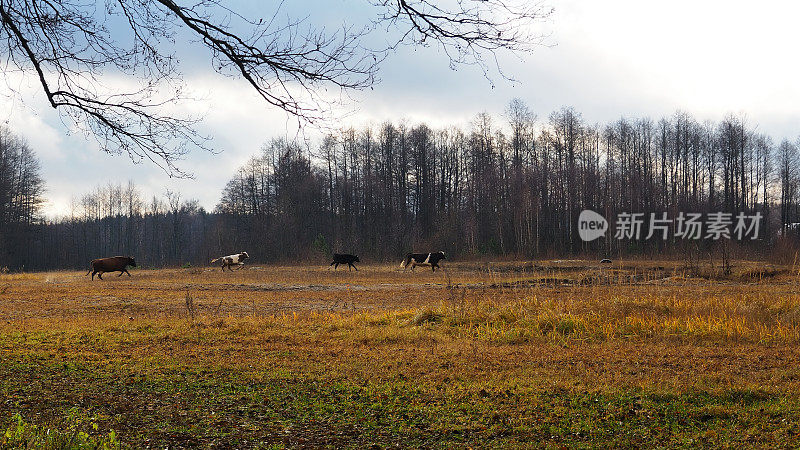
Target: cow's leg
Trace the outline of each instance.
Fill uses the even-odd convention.
[[[431,266],[433,272],[435,272],[435,269],[437,266],[433,264]]]
[[[347,263],[351,265],[350,266],[357,271],[358,271],[357,267],[353,264],[351,263]]]
[[[337,261],[334,266],[334,270],[338,269],[338,267],[339,263]]]
[[[131,275],[127,270],[128,269],[123,269],[124,271],[124,273],[128,274],[129,278]],[[122,275],[121,273],[120,276]]]
[[[102,278],[102,274],[105,273],[101,271],[99,272],[98,273],[98,277],[100,280],[104,280]]]
[[[330,262],[328,270],[330,269],[330,266],[334,266],[336,263],[335,261],[331,263]]]
[[[92,282],[94,278],[94,277],[97,272],[98,271],[94,271],[93,273],[92,271]]]
[[[117,276],[120,277],[125,273],[124,269],[122,270],[121,270],[119,275]]]

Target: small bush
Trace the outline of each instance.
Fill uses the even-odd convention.
[[[331,256],[332,252],[330,246],[326,240],[324,235],[320,233],[317,235],[312,244],[312,246],[316,251],[321,253],[326,256]]]
[[[194,322],[197,314],[197,310],[193,298],[187,290],[185,298],[185,304],[187,312],[190,322]]]
[[[566,336],[571,334],[576,331],[577,325],[575,321],[571,318],[561,318],[555,325],[555,331],[562,335]]]
[[[412,319],[412,324],[418,326],[422,325],[426,323],[438,323],[442,321],[443,315],[438,313],[434,311],[430,308],[426,308],[419,311]]]
[[[581,324],[571,317],[566,317],[550,318],[539,321],[538,328],[540,332],[544,335],[554,332],[566,337],[582,329]]]

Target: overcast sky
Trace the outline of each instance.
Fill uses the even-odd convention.
[[[746,2],[728,1],[698,1],[647,2],[639,0],[570,0],[549,2],[556,10],[544,31],[550,32],[549,45],[521,58],[507,55],[500,60],[504,70],[519,82],[513,83],[496,77],[494,89],[477,68],[464,67],[451,71],[447,60],[434,49],[401,49],[382,66],[381,81],[374,89],[353,94],[352,113],[344,123],[359,126],[389,120],[465,126],[476,113],[485,111],[498,117],[511,99],[519,96],[542,118],[561,106],[573,106],[590,123],[607,123],[622,116],[658,118],[682,109],[701,119],[720,120],[726,113],[746,113],[750,125],[780,141],[785,138],[795,140],[800,133],[800,82],[800,63],[794,51],[800,39],[800,29],[795,23],[800,14],[800,3],[779,1]],[[178,165],[196,176],[192,179],[171,179],[153,164],[134,164],[125,157],[101,154],[93,140],[70,134],[55,111],[47,107],[45,99],[33,80],[5,74],[20,95],[0,95],[0,119],[28,141],[40,158],[47,187],[46,214],[50,217],[66,213],[71,199],[109,182],[133,180],[146,196],[161,195],[168,189],[181,192],[184,198],[197,198],[206,209],[213,209],[228,178],[270,138],[294,134],[293,121],[261,101],[240,81],[218,76],[209,70],[202,47],[192,47],[182,68],[188,85],[203,100],[188,107],[206,117],[199,129],[214,138],[210,145],[221,153],[192,152]],[[313,16],[334,23],[347,16],[361,1],[311,1]],[[266,2],[255,0],[248,6],[253,11]]]

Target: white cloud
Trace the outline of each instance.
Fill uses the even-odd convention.
[[[463,67],[453,72],[435,47],[419,49],[404,47],[387,61],[380,75],[383,81],[372,90],[355,93],[354,113],[337,121],[334,125],[356,125],[406,119],[413,123],[424,121],[434,126],[467,125],[477,112],[486,111],[499,116],[511,98],[520,96],[538,113],[542,122],[551,111],[567,105],[575,107],[589,123],[607,123],[621,116],[650,116],[656,118],[682,108],[702,119],[720,120],[727,112],[746,112],[751,123],[778,140],[798,135],[800,87],[795,81],[800,63],[793,55],[793,44],[800,41],[800,31],[793,22],[800,14],[800,4],[774,1],[760,3],[680,0],[664,3],[623,0],[604,1],[568,0],[557,3],[553,22],[543,30],[552,30],[554,47],[542,47],[523,60],[506,56],[500,59],[505,70],[519,81],[515,84],[497,78],[494,90],[477,68]],[[149,196],[163,194],[165,189],[181,191],[184,198],[197,198],[205,208],[213,208],[227,179],[270,138],[297,134],[296,123],[258,97],[246,83],[208,73],[208,65],[194,64],[185,84],[199,100],[171,108],[174,112],[198,114],[205,118],[199,130],[214,137],[210,145],[221,153],[192,152],[181,164],[181,168],[196,175],[192,180],[170,179],[152,164],[133,165],[128,159],[101,154],[94,142],[79,135],[67,135],[55,111],[48,107],[34,83],[14,79],[27,104],[0,99],[0,105],[9,117],[0,116],[26,137],[41,158],[51,203],[47,208],[48,215],[65,211],[71,197],[91,190],[96,184],[132,179]],[[325,6],[340,9],[361,3],[345,2],[318,2],[316,14],[325,14]],[[111,79],[110,84],[126,82]],[[312,129],[305,134],[315,137]]]

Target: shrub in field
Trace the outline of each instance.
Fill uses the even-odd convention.
[[[190,321],[190,323],[194,323],[195,319],[197,315],[197,310],[195,305],[194,300],[188,290],[185,296],[185,304],[187,312],[187,315]]]
[[[412,322],[413,324],[418,326],[427,323],[437,323],[442,321],[442,314],[436,312],[430,308],[425,308],[421,310],[413,317]]]
[[[538,324],[539,331],[544,335],[551,333],[556,333],[565,337],[570,335],[583,328],[574,318],[567,316],[563,317],[545,317],[541,319]]]
[[[320,233],[317,235],[312,244],[313,249],[321,253],[327,257],[333,254],[332,253],[330,246],[326,240],[324,235]]]

